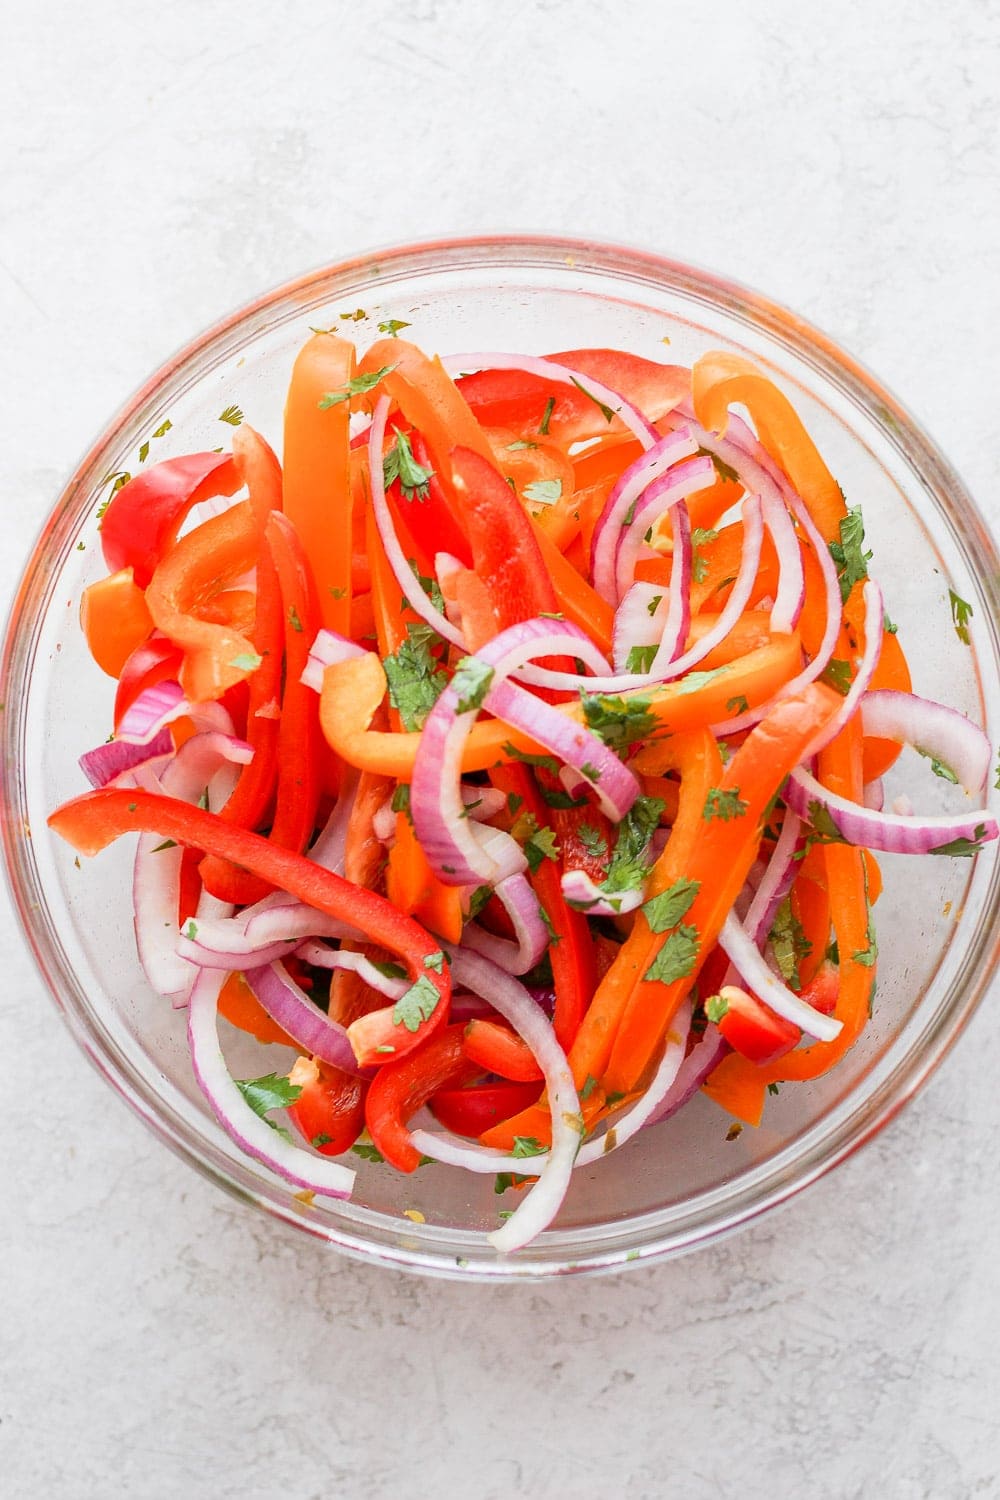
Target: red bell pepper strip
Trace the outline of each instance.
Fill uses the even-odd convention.
[[[48,818],[49,826],[82,854],[93,855],[127,832],[152,832],[229,860],[307,904],[358,929],[363,935],[401,957],[415,986],[420,982],[421,1018],[417,1020],[412,1006],[400,1009],[400,1020],[392,1024],[392,1044],[399,1059],[438,1029],[446,1019],[451,991],[450,971],[435,942],[416,922],[397,911],[386,899],[369,890],[356,887],[342,877],[250,831],[232,827],[212,813],[163,795],[105,787],[66,803]],[[417,1023],[410,1031],[406,1021]]]
[[[372,1140],[386,1161],[401,1171],[410,1173],[420,1165],[420,1154],[410,1141],[407,1120],[442,1088],[460,1086],[478,1076],[482,1071],[467,1059],[463,1051],[464,1025],[451,1025],[444,1028],[404,1059],[387,1063],[379,1069],[369,1089],[365,1106],[365,1121]]]
[[[284,430],[284,510],[298,534],[314,572],[322,625],[341,634],[349,634],[352,584],[352,495],[349,437],[349,403],[345,400],[326,407],[321,404],[327,396],[345,390],[355,370],[355,351],[352,343],[323,331],[314,335],[303,347],[295,360],[286,404]]]
[[[716,1023],[724,1039],[737,1052],[754,1063],[766,1063],[774,1061],[791,1051],[800,1042],[802,1034],[800,1028],[777,1015],[756,996],[735,985],[729,985],[706,1000],[706,1015]]]
[[[446,1129],[468,1137],[477,1137],[492,1126],[534,1104],[540,1095],[541,1085],[536,1082],[505,1081],[477,1083],[463,1088],[452,1087],[440,1089],[429,1099],[429,1106],[433,1114]]]
[[[432,471],[427,483],[425,498],[407,500],[400,494],[399,510],[406,518],[410,531],[418,542],[422,544],[432,560],[437,552],[445,552],[457,558],[466,566],[472,566],[472,553],[467,536],[448,502],[444,487],[433,465],[431,453],[422,435],[414,430],[410,435],[413,457],[419,465]]]
[[[357,1139],[364,1125],[364,1102],[366,1086],[361,1078],[325,1063],[315,1062],[316,1078],[299,1085],[301,1093],[288,1108],[288,1117],[299,1133],[323,1155],[337,1156],[350,1149]]]
[[[542,1079],[543,1074],[528,1045],[507,1026],[485,1019],[475,1019],[467,1023],[464,1046],[465,1054],[484,1070],[505,1079],[523,1083],[531,1083]]]
[[[470,449],[456,448],[451,453],[452,476],[457,493],[462,498],[475,569],[485,584],[501,628],[529,619],[542,612],[559,613],[559,604],[530,521],[520,501],[492,464]]]
[[[176,680],[183,657],[183,651],[163,635],[155,634],[134,649],[121,669],[116,690],[113,718],[114,729],[116,734],[127,711],[143,692],[161,682]]]
[[[145,589],[159,563],[171,547],[188,512],[200,501],[219,496],[232,496],[243,482],[229,454],[198,453],[165,460],[148,467],[127,482],[112,498],[101,520],[101,543],[105,561],[112,572],[131,566],[137,586]]]

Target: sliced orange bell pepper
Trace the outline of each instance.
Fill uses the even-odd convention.
[[[117,679],[129,658],[149,637],[155,626],[143,592],[134,582],[132,567],[126,567],[87,587],[82,593],[80,607],[80,623],[93,659],[104,672]]]

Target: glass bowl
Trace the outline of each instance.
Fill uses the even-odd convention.
[[[728,1118],[703,1096],[605,1161],[578,1173],[554,1228],[510,1260],[496,1256],[482,1234],[499,1222],[492,1180],[428,1165],[409,1178],[361,1161],[353,1202],[303,1204],[282,1181],[239,1153],[211,1116],[190,1072],[183,1016],[147,989],[132,947],[129,850],[124,840],[93,861],[81,861],[46,829],[46,814],[85,787],[76,757],[108,734],[114,685],[91,662],[76,622],[81,589],[102,574],[97,515],[113,474],[136,467],[138,446],[151,440],[155,459],[226,442],[219,413],[235,402],[265,434],[277,435],[292,357],[312,326],[340,325],[365,345],[389,317],[410,323],[409,335],[429,350],[506,349],[533,352],[603,344],[686,364],[711,346],[749,354],[786,388],[852,503],[862,502],[876,571],[914,668],[915,690],[960,708],[999,740],[997,557],[987,529],[952,468],[893,397],[818,331],[767,299],[703,272],[634,250],[562,239],[491,238],[429,243],[381,252],[318,271],[269,293],[195,340],[155,374],[105,430],[67,484],[40,536],[16,597],[4,649],[4,844],[15,902],[37,961],[60,1011],[85,1052],[124,1099],[181,1156],[235,1195],[361,1259],[454,1277],[504,1279],[615,1268],[679,1254],[731,1232],[811,1183],[878,1131],[930,1076],[987,988],[997,955],[998,874],[996,844],[974,860],[884,858],[885,891],[876,914],[882,956],[874,1017],[862,1041],[829,1076],[769,1098],[762,1126],[727,1140]],[[282,1065],[240,1034],[226,1029],[229,1060],[239,1077]],[[949,615],[948,587],[973,605],[971,648],[958,640]],[[916,782],[918,805],[936,810],[926,774]]]

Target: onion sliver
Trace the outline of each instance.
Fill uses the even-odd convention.
[[[245,979],[265,1011],[295,1042],[303,1052],[356,1076],[360,1071],[345,1028],[322,1012],[298,985],[294,982],[279,962],[245,970]]]
[[[311,645],[307,664],[301,675],[301,682],[318,693],[322,690],[323,676],[326,667],[354,657],[366,654],[365,649],[346,637],[327,629],[320,629]]]
[[[842,1022],[817,1011],[792,991],[771,971],[755,943],[734,913],[730,912],[722,928],[719,939],[720,945],[742,978],[747,988],[779,1015],[811,1036],[823,1042],[833,1041],[842,1029]]]
[[[320,1195],[341,1199],[350,1197],[355,1177],[354,1171],[327,1158],[312,1155],[283,1139],[264,1119],[257,1116],[244,1099],[225,1062],[219,1041],[217,1025],[217,1002],[223,979],[222,973],[205,970],[197,978],[192,988],[188,1011],[188,1035],[194,1075],[219,1123],[240,1149],[297,1187]]]
[[[500,937],[473,923],[465,927],[461,945],[485,956],[508,973],[518,975],[525,973],[536,965],[549,946],[550,934],[541,914],[540,902],[525,875],[521,873],[507,877],[495,887],[494,894],[505,907],[514,930],[515,941]]]
[[[972,853],[982,844],[997,839],[1000,830],[995,817],[984,809],[961,814],[927,817],[907,816],[875,810],[859,805],[829,791],[809,773],[800,767],[791,773],[782,794],[787,805],[815,827],[818,813],[830,821],[843,842],[883,852],[910,854],[946,853]],[[820,827],[819,832],[828,837],[829,829]],[[961,845],[958,849],[949,848],[957,842]]]
[[[624,1144],[646,1125],[662,1104],[677,1078],[684,1060],[692,1014],[692,1002],[688,997],[681,1004],[669,1027],[667,1044],[656,1071],[642,1096],[627,1112],[611,1117],[606,1132],[583,1145],[577,1157],[576,1167],[588,1166],[601,1159]]]
[[[93,788],[100,788],[122,774],[151,759],[173,754],[173,743],[168,732],[164,727],[149,741],[142,744],[113,739],[80,756],[78,763]]]
[[[866,693],[861,704],[863,731],[866,736],[882,738],[909,745],[925,756],[938,760],[956,775],[961,786],[972,796],[982,791],[993,759],[990,741],[982,729],[956,710],[914,694],[892,690],[876,690]]]

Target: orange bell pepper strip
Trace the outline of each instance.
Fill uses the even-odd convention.
[[[284,428],[284,510],[298,534],[314,573],[322,625],[341,634],[349,635],[352,585],[352,492],[350,467],[349,402],[345,400],[325,408],[320,405],[326,396],[345,390],[355,373],[355,345],[332,334],[323,332],[315,334],[301,349],[294,363],[285,409]]]
[[[399,909],[413,915],[429,929],[446,941],[456,944],[460,942],[463,928],[462,891],[460,887],[446,886],[436,877],[416,839],[409,817],[404,811],[396,815],[396,840],[389,854],[386,872],[386,895]]]
[[[714,669],[711,678],[685,679],[619,695],[621,702],[640,701],[656,720],[659,734],[672,734],[711,723],[719,723],[731,715],[733,696],[745,697],[749,708],[763,703],[798,670],[802,655],[797,633],[776,636],[766,644]],[[386,675],[375,652],[335,664],[325,669],[319,716],[328,743],[349,764],[406,781],[411,779],[420,736],[369,729],[371,721],[386,692]],[[462,771],[484,770],[510,760],[507,743],[522,751],[544,754],[541,747],[527,735],[496,720],[479,719],[472,729],[463,752]],[[559,710],[578,723],[585,724],[585,713],[579,701],[559,705]]]
[[[706,800],[701,835],[684,877],[699,882],[699,889],[683,921],[695,948],[683,975],[666,981],[650,979],[646,968],[632,990],[613,1042],[610,1058],[601,1080],[605,1093],[628,1093],[639,1085],[653,1062],[667,1026],[697,977],[700,965],[714,945],[757,854],[760,825],[769,803],[820,728],[837,709],[839,696],[822,684],[813,684],[802,692],[779,702],[772,712],[753,729],[724,770],[719,788],[723,798],[732,797],[743,810],[730,818],[706,816],[710,808]],[[649,949],[651,966],[668,940],[664,935],[655,935]]]
[[[256,565],[259,546],[259,528],[250,502],[243,502],[208,520],[178,540],[158,566],[146,590],[146,601],[156,627],[185,651],[178,679],[188,698],[195,703],[218,699],[232,685],[247,678],[259,663],[252,641],[245,635],[199,617],[201,608]]]
[[[103,788],[65,802],[48,820],[49,827],[82,854],[95,855],[125,833],[151,832],[226,859],[312,907],[350,925],[401,958],[413,982],[437,992],[436,1001],[427,992],[421,1003],[422,1017],[411,1031],[402,1015],[397,1023],[390,1007],[388,1028],[397,1060],[422,1043],[446,1021],[451,992],[450,970],[435,940],[418,924],[394,908],[386,899],[253,832],[228,825],[212,813],[170,797],[141,791]]]
[[[694,406],[697,419],[706,430],[723,434],[728,424],[730,403],[741,403],[746,407],[756,427],[762,445],[782,469],[807,506],[826,542],[839,541],[841,520],[848,514],[843,495],[790,401],[779,388],[750,361],[737,354],[713,350],[696,361],[692,371]]]
[[[87,587],[82,593],[80,607],[80,624],[93,658],[102,671],[115,678],[119,677],[129,658],[149,637],[154,626],[144,593],[135,583],[132,567],[126,567]]]
[[[830,903],[823,846],[814,843],[806,851],[799,867],[790,895],[792,915],[801,927],[803,940],[810,948],[798,962],[799,982],[804,986],[810,982],[823,963],[830,938]]]
[[[681,773],[677,814],[666,846],[649,876],[648,897],[655,897],[687,873],[705,829],[703,813],[709,790],[721,782],[724,769],[715,739],[706,728],[676,735],[642,751],[633,764],[657,775],[673,770]],[[615,1037],[634,987],[651,962],[656,942],[640,910],[630,934],[602,976],[568,1054],[586,1123],[590,1126],[598,1117],[605,1097],[597,1084],[607,1067]],[[532,1136],[545,1144],[550,1140],[551,1122],[547,1105],[540,1104],[493,1128],[481,1138],[488,1145],[510,1150],[515,1136]]]

